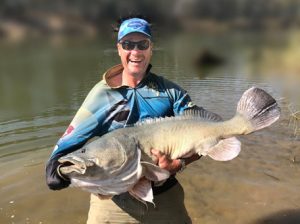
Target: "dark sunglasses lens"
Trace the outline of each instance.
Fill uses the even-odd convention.
[[[135,46],[135,43],[134,43],[130,41],[125,41],[120,44],[122,44],[122,48],[125,50],[133,50]]]
[[[136,45],[139,50],[144,50],[148,49],[150,44],[149,41],[145,40],[144,40],[137,42],[127,41],[123,41],[121,44],[123,49],[126,50],[133,50]]]
[[[149,41],[145,40],[139,42],[138,41],[137,46],[139,50],[145,50],[149,48]]]

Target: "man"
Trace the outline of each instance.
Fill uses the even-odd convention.
[[[125,127],[147,118],[180,115],[184,110],[191,109],[193,105],[187,93],[177,85],[165,79],[150,72],[151,67],[150,62],[153,46],[150,26],[146,20],[139,18],[131,18],[123,21],[119,28],[117,48],[122,64],[110,68],[103,76],[103,80],[96,84],[87,97],[63,136],[58,142],[46,166],[47,183],[50,189],[59,190],[68,187],[70,181],[60,174],[58,158],[79,148],[92,138],[100,136],[115,129]],[[105,223],[191,223],[183,202],[183,192],[182,188],[173,175],[161,186],[153,185],[155,207],[151,205],[146,206],[126,193],[114,197],[110,200],[102,200],[96,195],[91,195],[90,209],[87,224]],[[159,152],[159,149],[153,149],[152,153],[157,157],[157,164],[162,168],[169,170],[172,175],[181,170],[192,161],[199,159],[198,154],[189,158],[172,160]]]

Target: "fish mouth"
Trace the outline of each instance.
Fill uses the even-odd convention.
[[[63,174],[67,175],[73,172],[84,175],[88,167],[93,166],[94,164],[94,162],[89,160],[84,160],[83,158],[71,156],[63,156],[58,160],[61,164],[59,168],[60,172]]]

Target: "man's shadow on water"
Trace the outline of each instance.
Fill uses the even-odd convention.
[[[254,222],[254,224],[300,224],[300,210],[298,209],[292,209],[288,210],[284,210],[261,218]]]

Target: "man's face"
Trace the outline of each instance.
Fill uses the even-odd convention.
[[[120,56],[122,64],[127,75],[132,75],[136,77],[144,76],[152,55],[152,44],[150,40],[144,35],[139,33],[131,33],[122,38],[119,44],[117,44],[119,56]],[[122,44],[120,43],[125,42],[124,41],[128,43],[133,42],[139,42],[143,43],[145,41],[150,44],[148,49],[142,50],[138,49],[137,45],[131,50],[127,49],[123,49]]]

